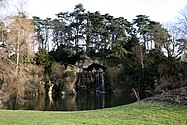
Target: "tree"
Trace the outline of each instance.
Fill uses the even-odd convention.
[[[44,43],[44,47],[49,53],[49,49],[50,43],[49,44],[50,40],[49,42],[50,36],[51,22],[51,18],[47,18],[43,20],[43,24],[44,34],[43,34],[45,38]]]
[[[58,17],[62,17],[64,20],[68,21],[69,25],[65,28],[70,30],[70,33],[68,33],[69,41],[71,41],[73,43],[75,51],[76,51],[76,54],[80,53],[79,52],[79,48],[80,44],[79,43],[82,38],[83,40],[83,33],[82,35],[83,30],[82,32],[83,28],[83,23],[84,19],[82,15],[84,14],[85,9],[84,9],[82,4],[77,4],[79,5],[76,5],[73,12],[69,13],[68,12],[66,13],[60,13],[59,12]]]
[[[120,17],[118,18],[114,18],[112,21],[111,25],[109,29],[111,30],[109,30],[111,33],[111,41],[112,41],[110,46],[111,46],[110,48],[112,52],[113,53],[108,56],[113,56],[119,58],[124,58],[126,54],[130,53],[130,52],[126,50],[126,46],[128,41],[128,36],[130,36],[129,34],[131,27],[130,21],[129,23],[126,19],[122,18],[124,17]]]
[[[7,40],[8,50],[9,48],[12,54],[16,53],[16,74],[18,71],[20,61],[20,57],[22,58],[21,62],[28,62],[30,58],[34,55],[34,27],[32,21],[33,20],[28,19],[26,15],[24,13],[20,12],[19,14],[15,16],[11,16],[7,17],[7,21],[8,20],[11,22],[9,26],[7,27],[10,31],[7,36]]]
[[[175,48],[178,48],[177,52],[176,50],[175,52],[177,56],[186,55],[187,53],[187,41],[186,43],[187,35],[187,7],[185,8],[180,11],[180,15],[178,16],[177,21],[171,26],[174,28],[172,28],[175,33],[177,33],[177,37],[172,41],[175,42]]]
[[[86,41],[85,39],[86,43],[86,49],[87,53],[92,53],[99,52],[99,50],[102,45],[101,46],[102,42],[101,43],[102,39],[102,32],[104,35],[105,29],[103,23],[104,17],[100,14],[101,13],[97,11],[93,13],[88,12],[87,15],[87,25],[86,23],[85,27],[84,31],[85,29]]]
[[[169,36],[170,39],[168,40],[164,46],[164,47],[166,51],[165,53],[166,53],[168,57],[172,57],[177,59],[178,58],[182,55],[180,54],[184,54],[185,48],[182,48],[186,45],[183,46],[183,43],[186,43],[183,41],[184,39],[180,37],[180,32],[177,30],[175,25],[171,23],[167,25],[166,24],[166,28],[168,32]]]
[[[151,23],[149,17],[145,15],[138,15],[136,16],[137,18],[133,20],[133,24],[138,28],[137,31],[138,34],[139,32],[139,36],[142,43],[143,43],[144,51],[149,48],[148,47],[147,45],[146,47],[146,43],[148,43],[148,38],[147,34],[149,29],[149,24]]]
[[[52,32],[54,32],[52,34],[54,46],[52,47],[57,48],[59,48],[57,47],[66,43],[65,38],[66,37],[65,34],[66,36],[65,29],[65,22],[63,20],[57,19],[53,19],[51,23]]]
[[[146,47],[146,43],[148,43],[148,37],[146,35],[148,31],[148,27],[150,23],[150,18],[149,20],[148,16],[144,15],[138,15],[136,16],[137,18],[133,20],[133,24],[137,27],[137,35],[139,38],[141,43],[142,41],[143,45],[141,46],[139,46],[140,51],[138,52],[140,52],[140,56],[142,69],[144,69],[144,59],[145,55],[144,57],[147,48]]]
[[[43,22],[42,24],[43,20],[38,17],[34,16],[33,18],[33,22],[35,27],[35,33],[36,31],[35,36],[35,38],[37,42],[38,46],[38,48],[44,49],[44,36],[42,34],[43,28],[42,30],[43,26]]]
[[[170,46],[172,42],[171,37],[167,29],[163,28],[163,27],[160,23],[156,23],[152,26],[151,35],[151,36],[155,46],[155,49],[158,51],[164,51],[162,50],[163,48],[168,57],[171,57],[172,56],[172,52],[170,48]]]
[[[177,39],[177,43],[176,46],[178,46],[178,51],[177,49],[178,55],[177,53],[176,57],[179,55],[184,55],[186,59],[187,51],[187,39]]]
[[[52,31],[51,32],[52,28],[52,22],[51,18],[41,19],[38,17],[34,16],[33,19],[33,21],[35,25],[36,34],[35,36],[39,46],[39,48],[46,49],[49,53],[50,41],[50,35]]]
[[[72,33],[75,46],[76,54],[80,53],[79,52],[79,40],[83,38],[82,30],[83,28],[83,24],[84,18],[82,18],[83,12],[84,14],[85,9],[84,9],[82,4],[79,4],[75,6],[74,11],[75,12],[70,13],[71,19],[70,27],[74,29],[72,29],[73,32]]]

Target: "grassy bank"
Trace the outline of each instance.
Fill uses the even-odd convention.
[[[172,125],[186,125],[187,123],[187,106],[171,106],[159,104],[153,104],[147,103],[140,102],[136,103],[123,106],[121,106],[113,108],[98,110],[86,111],[66,112],[62,112],[28,111],[22,111],[20,110],[18,111],[0,110],[0,125],[90,125],[123,125],[142,125],[165,125],[163,124]]]

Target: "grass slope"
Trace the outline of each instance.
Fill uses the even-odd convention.
[[[0,125],[129,125],[165,125],[187,125],[187,106],[171,106],[162,104],[154,103],[150,103],[138,102],[136,103],[130,104],[128,105],[105,109],[99,110],[84,111],[66,112],[59,112],[37,111],[27,111],[19,110],[15,111],[5,110],[0,110]]]

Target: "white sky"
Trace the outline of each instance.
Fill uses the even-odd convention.
[[[163,23],[174,21],[174,20],[178,14],[179,16],[179,11],[184,8],[187,4],[187,0],[27,0],[28,2],[26,7],[25,8],[27,12],[31,16],[38,16],[42,18],[44,18],[49,17],[54,18],[57,13],[61,12],[65,12],[69,11],[72,12],[76,4],[82,3],[86,11],[92,11],[90,12],[100,11],[102,15],[103,14],[109,13],[111,15],[115,17],[119,17],[121,16],[129,20],[130,22],[136,15],[143,14],[149,16],[153,21],[157,21]],[[17,1],[19,0],[14,0]]]

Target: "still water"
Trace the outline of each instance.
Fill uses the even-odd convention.
[[[78,94],[76,96],[72,95],[70,95],[63,97],[60,96],[51,98],[45,96],[41,96],[37,98],[31,98],[26,101],[22,104],[18,104],[14,101],[16,100],[12,100],[7,103],[4,108],[6,109],[15,110],[32,110],[51,111],[75,111],[86,110],[99,109],[113,107],[128,104],[136,101],[136,99],[122,94],[80,94],[82,95]]]

